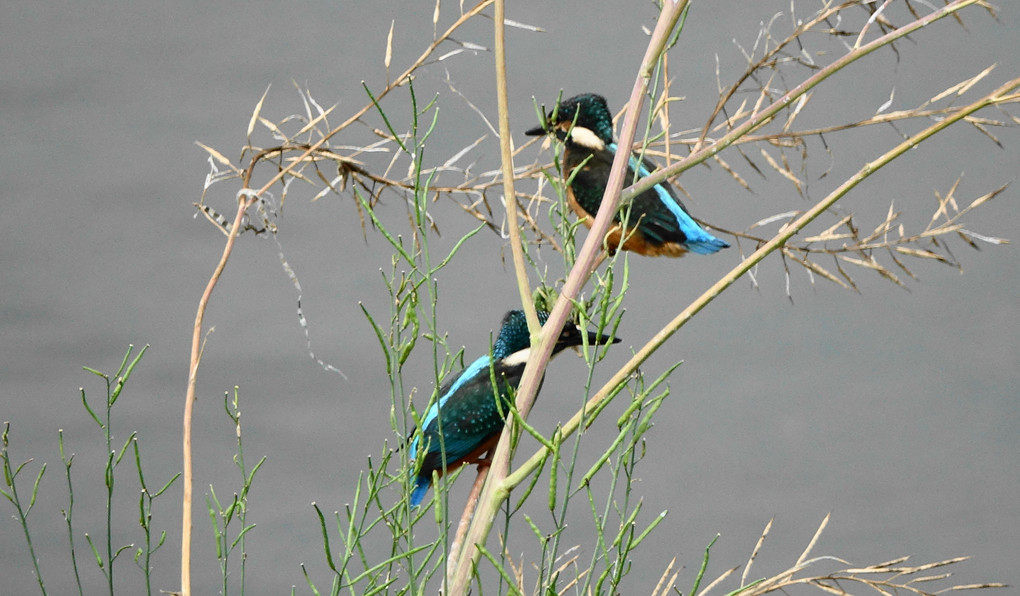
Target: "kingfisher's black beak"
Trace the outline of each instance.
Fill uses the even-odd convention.
[[[589,331],[584,332],[587,337],[587,341],[588,345],[592,346],[596,345],[603,346],[611,344],[620,343],[620,338],[612,337],[605,335],[601,335],[595,332]],[[579,355],[582,355],[582,341],[581,332],[579,331],[574,338],[571,347],[572,350]]]
[[[607,335],[601,335],[595,332],[587,331],[588,342],[591,346],[597,343],[600,345],[604,345],[620,343],[621,339],[617,337],[611,337]]]
[[[542,136],[548,134],[547,129],[543,126],[538,126],[525,131],[525,135],[530,136]]]
[[[586,339],[589,345],[608,345],[612,343],[618,343],[622,340],[618,338],[600,334],[592,331],[583,331],[577,327],[574,323],[568,322],[561,333],[554,348],[554,354],[566,348],[570,347],[577,350],[584,344]]]

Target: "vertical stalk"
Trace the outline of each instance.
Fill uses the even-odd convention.
[[[600,209],[574,266],[545,326],[538,346],[532,353],[519,386],[516,404],[522,418],[526,419],[536,396],[539,383],[550,358],[554,343],[565,323],[573,301],[592,272],[596,258],[601,252],[602,240],[608,231],[618,204],[629,159],[629,152],[623,151],[617,153]],[[464,545],[459,552],[450,553],[456,558],[455,570],[450,580],[448,593],[455,596],[467,593],[473,571],[481,551],[473,546],[483,544],[491,528],[497,507],[509,494],[503,482],[509,471],[510,432],[503,432],[495,451],[488,478]],[[636,130],[637,118],[650,75],[673,29],[687,4],[686,0],[666,2],[661,12],[632,91],[619,145],[624,148],[632,145]],[[497,27],[503,20],[496,16]]]
[[[244,214],[257,200],[265,192],[322,147],[328,140],[367,113],[375,104],[369,103],[339,126],[308,147],[302,155],[282,168],[257,192],[250,189],[252,171],[258,162],[254,160],[246,172],[242,191],[238,195],[238,209],[220,260],[209,280],[198,305],[193,331],[188,381],[183,418],[182,440],[183,452],[182,462],[183,482],[181,550],[181,596],[191,596],[191,556],[193,481],[192,442],[192,422],[198,369],[201,357],[201,336],[205,312],[212,293],[220,278],[233,249]],[[402,85],[455,30],[486,8],[494,0],[481,0],[473,8],[460,16],[441,36],[434,40],[416,61],[376,97],[380,99],[398,86]]]
[[[508,90],[506,66],[505,29],[505,0],[495,0],[494,6],[495,56],[499,138],[504,197],[514,266],[521,303],[527,318],[529,329],[533,338],[541,330],[529,285],[520,229],[518,222],[517,204],[514,183],[514,173],[512,135],[509,122]]]

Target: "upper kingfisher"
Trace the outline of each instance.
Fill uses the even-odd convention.
[[[431,485],[433,471],[450,472],[464,464],[476,463],[482,455],[497,443],[513,400],[511,393],[516,391],[529,356],[531,342],[525,314],[520,310],[511,310],[505,316],[491,352],[477,359],[454,378],[441,386],[438,399],[427,411],[421,421],[422,432],[410,444],[410,457],[415,458],[423,451],[421,464],[415,478],[415,486],[410,495],[410,507],[418,507]],[[553,356],[568,347],[582,345],[586,339],[589,344],[618,343],[619,339],[591,332],[583,332],[568,320],[553,348]],[[538,311],[539,322],[544,325],[549,316],[548,312]],[[499,393],[494,391],[493,378]]]
[[[564,144],[562,169],[566,179],[573,178],[566,192],[569,204],[578,217],[590,228],[601,203],[617,147],[613,139],[612,116],[605,99],[600,95],[588,93],[575,96],[561,102],[557,110],[549,115],[545,124],[526,131],[525,135],[536,136],[552,133]],[[643,255],[680,257],[687,253],[712,254],[730,245],[706,231],[693,220],[671,186],[663,182],[633,198],[628,229],[623,231],[619,212],[606,238],[611,255],[619,248],[633,251]],[[638,179],[648,176],[655,168],[651,161],[631,155],[626,184],[635,180],[634,168],[638,167]],[[626,239],[620,248],[621,235]]]

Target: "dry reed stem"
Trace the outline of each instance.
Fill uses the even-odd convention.
[[[994,104],[1020,87],[1020,77],[1009,82],[982,98],[966,106],[959,108],[957,113],[914,135],[868,164],[826,197],[800,216],[730,271],[693,301],[642,346],[561,428],[560,436],[563,441],[579,428],[586,413],[601,406],[613,393],[616,387],[626,382],[653,353],[696,314],[710,303],[723,291],[747,273],[768,255],[784,246],[787,241],[856,186],[890,162],[940,131],[965,118],[974,112]],[[515,478],[522,478],[539,467],[541,461],[547,456],[546,447],[540,447],[530,458],[515,469]]]
[[[767,526],[742,574],[739,589],[729,593],[744,596],[760,596],[773,593],[788,594],[791,588],[802,585],[812,587],[824,593],[842,596],[853,594],[853,586],[859,586],[866,590],[861,594],[893,594],[906,593],[921,596],[933,596],[953,591],[1003,588],[1008,586],[997,582],[988,582],[973,584],[959,584],[932,591],[928,591],[919,586],[948,579],[952,573],[943,571],[946,567],[965,561],[968,557],[960,557],[917,565],[904,565],[909,558],[905,556],[881,563],[867,566],[855,566],[840,558],[826,555],[807,558],[816,546],[832,515],[827,513],[808,545],[793,566],[774,575],[747,584],[745,580],[771,525]],[[794,576],[823,562],[838,563],[842,568],[832,572],[801,577]],[[728,569],[708,586],[699,592],[697,596],[706,596],[732,575],[735,569]],[[933,570],[941,571],[934,575],[920,575]]]
[[[526,420],[535,398],[555,341],[567,320],[573,301],[593,270],[593,264],[601,250],[601,240],[607,232],[612,221],[623,185],[628,159],[626,152],[619,152],[615,159],[601,207],[574,265],[545,325],[539,345],[532,352],[518,387],[516,406],[522,418]],[[465,544],[460,553],[451,553],[457,560],[456,570],[451,583],[451,595],[458,596],[469,592],[471,575],[480,555],[480,550],[471,546],[484,543],[492,525],[497,507],[508,496],[508,489],[503,482],[509,471],[510,443],[511,432],[503,432],[497,445],[486,484],[480,499],[480,506],[472,522]],[[663,6],[631,94],[630,107],[621,132],[620,145],[626,147],[632,145],[636,130],[637,119],[651,72],[687,2],[682,1]],[[508,423],[514,425],[512,417]]]
[[[188,381],[183,418],[182,442],[183,450],[183,471],[181,571],[181,596],[191,596],[191,552],[193,481],[192,448],[192,421],[198,370],[200,359],[200,340],[206,307],[231,254],[245,214],[250,207],[279,180],[336,134],[357,120],[374,107],[374,103],[369,103],[338,127],[312,145],[299,157],[283,168],[258,191],[247,191],[255,167],[260,161],[260,156],[254,157],[245,173],[244,190],[238,196],[238,208],[221,257],[199,301],[193,331]],[[381,98],[407,79],[457,28],[489,5],[493,0],[483,0],[470,11],[464,14],[440,37],[433,42],[417,60],[397,80],[386,87],[376,98]],[[261,100],[256,108],[256,113],[261,109]]]
[[[999,142],[983,127],[1005,125],[998,121],[975,117],[970,109],[991,96],[963,108],[950,107],[928,110],[929,105],[952,95],[960,96],[990,72],[990,68],[944,91],[916,109],[877,115],[854,123],[801,131],[791,131],[794,120],[810,99],[811,88],[850,62],[941,18],[972,4],[985,5],[979,0],[958,0],[932,13],[902,27],[896,28],[883,18],[871,19],[859,33],[854,50],[827,67],[771,104],[766,105],[768,83],[763,86],[753,107],[740,106],[733,116],[727,115],[722,123],[712,126],[742,84],[754,73],[763,68],[776,68],[781,50],[802,34],[824,23],[826,19],[857,2],[828,6],[813,19],[805,23],[756,61],[749,56],[746,74],[721,94],[719,102],[696,139],[683,141],[667,134],[662,143],[667,166],[627,191],[624,196],[631,196],[646,186],[676,174],[710,157],[722,166],[742,187],[748,184],[716,154],[731,144],[763,141],[781,149],[778,158],[763,148],[761,153],[768,166],[800,189],[802,181],[789,165],[783,148],[800,146],[806,159],[806,149],[802,139],[809,135],[819,135],[849,128],[916,118],[940,117],[956,122],[962,119],[981,131],[994,141]],[[756,244],[756,251],[739,267],[710,290],[698,301],[679,315],[645,346],[653,351],[692,316],[735,279],[722,283],[739,269],[738,277],[776,248],[781,249],[784,257],[803,266],[810,274],[816,274],[846,288],[857,289],[856,283],[841,266],[840,262],[871,269],[902,286],[902,281],[876,260],[872,252],[878,249],[886,250],[896,265],[909,276],[914,276],[895,255],[903,255],[955,264],[950,256],[926,247],[915,248],[907,245],[928,241],[934,242],[934,248],[941,248],[935,238],[955,232],[972,245],[972,238],[1003,244],[1001,239],[983,237],[963,228],[960,219],[967,212],[999,194],[1002,188],[978,198],[961,211],[952,196],[955,186],[943,197],[939,196],[939,205],[927,228],[919,234],[905,234],[901,223],[897,233],[896,221],[898,214],[890,207],[887,218],[862,239],[852,218],[846,218],[821,233],[806,238],[801,245],[787,244],[793,234],[820,214],[819,206],[832,204],[862,179],[887,163],[881,159],[865,168],[831,195],[807,212],[793,212],[758,222],[744,232],[727,232],[739,239],[746,239]],[[228,223],[209,208],[199,205],[205,215],[223,228],[228,237],[224,252],[200,301],[196,319],[184,420],[185,482],[185,514],[182,535],[182,593],[190,594],[191,488],[191,422],[194,391],[199,360],[196,339],[199,335],[206,305],[230,254],[236,237],[242,230],[245,212],[262,198],[271,186],[289,176],[311,182],[301,169],[310,165],[316,169],[316,177],[328,186],[319,196],[328,191],[342,192],[349,180],[361,186],[375,200],[385,188],[409,191],[415,188],[409,180],[391,177],[390,172],[396,164],[397,152],[383,175],[375,175],[354,158],[372,147],[357,148],[351,155],[340,155],[325,144],[334,135],[365,115],[375,104],[369,104],[339,126],[322,133],[315,143],[298,143],[291,140],[302,134],[311,134],[321,124],[325,124],[329,110],[319,110],[319,115],[310,119],[297,134],[288,137],[282,133],[282,126],[270,122],[260,115],[265,98],[265,93],[257,105],[248,127],[249,147],[252,152],[251,164],[243,172],[233,166],[215,150],[203,146],[213,159],[230,167],[233,174],[244,178],[244,188],[248,190],[255,167],[261,163],[274,163],[278,172],[258,191],[243,191],[238,195],[239,206],[232,225]],[[505,73],[500,80],[502,87],[498,96],[500,103],[500,140],[503,170],[470,177],[467,170],[459,170],[453,166],[472,146],[451,158],[442,168],[452,171],[464,171],[465,180],[462,184],[431,187],[437,198],[442,194],[466,197],[466,202],[458,202],[461,208],[496,231],[500,229],[486,200],[486,191],[502,184],[509,225],[516,272],[523,281],[519,286],[523,304],[530,305],[530,291],[526,292],[527,278],[523,266],[523,255],[519,261],[517,252],[523,244],[515,218],[520,215],[537,239],[558,248],[555,238],[542,231],[531,211],[548,200],[540,195],[520,195],[528,200],[528,206],[521,203],[513,188],[514,178],[542,179],[544,169],[548,167],[537,162],[514,170],[512,161],[530,142],[515,150],[511,146],[505,101]],[[585,281],[601,255],[601,243],[594,239],[602,238],[596,226],[590,232],[564,290],[566,296],[576,293]],[[526,374],[527,384],[522,381],[521,388],[531,389],[548,359],[549,337],[555,337],[551,330],[562,328],[568,308],[562,300],[553,311],[553,315],[547,325],[549,333],[545,333]],[[490,4],[492,0],[482,2],[463,16],[431,45],[413,65],[378,95],[379,100],[422,65],[431,53],[459,26]],[[250,137],[256,120],[288,141],[282,145],[257,151],[250,143]],[[645,61],[629,102],[627,113],[630,118],[639,107],[653,62]],[[661,125],[668,133],[669,119],[667,108],[670,101],[669,88],[665,85],[655,108],[659,112]],[[779,110],[791,109],[781,131],[768,134],[753,134],[779,115]],[[772,238],[749,233],[754,227],[781,220],[786,220],[780,232]],[[338,188],[319,171],[319,161],[331,161],[336,163],[340,172]],[[865,32],[872,22],[891,32],[868,44],[861,45]],[[977,108],[1019,102],[1020,98],[1013,92],[1004,92]],[[841,253],[835,263],[835,273],[808,258],[816,254],[835,255]],[[615,207],[613,201],[605,200],[596,224],[609,225],[610,216]],[[620,143],[633,145],[634,121],[625,119]],[[673,161],[671,142],[693,147],[690,155]],[[377,145],[400,143],[401,139],[375,128],[374,133],[381,138]],[[505,62],[505,56],[501,56],[502,45],[499,41],[502,19],[497,18],[497,71]],[[494,479],[482,502],[496,492],[505,495],[507,488]],[[529,396],[522,391],[523,404],[518,404],[522,415],[526,416],[533,394]],[[721,139],[709,142],[708,132],[717,129],[730,131]],[[462,572],[465,557],[457,557],[460,546],[455,542],[451,560],[459,564]],[[643,361],[644,347],[620,373]],[[604,387],[588,404],[596,403],[605,397]],[[853,240],[838,247],[828,243],[841,240]],[[608,194],[620,198],[619,186]],[[747,155],[741,152],[752,167],[760,171]],[[534,457],[517,471],[527,470]],[[743,125],[735,125],[739,118],[747,118]],[[565,427],[563,437],[572,432]],[[293,153],[300,153],[297,157],[286,157]],[[623,181],[613,179],[614,186]],[[267,231],[272,222],[265,221]],[[504,469],[500,472],[504,477],[508,470]],[[502,3],[497,2],[497,14]],[[656,155],[653,148],[647,154]],[[505,449],[497,455],[507,455]]]

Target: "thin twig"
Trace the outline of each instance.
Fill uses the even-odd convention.
[[[629,158],[628,152],[622,151],[617,154],[599,212],[565,284],[563,291],[553,308],[541,334],[542,340],[532,352],[520,382],[516,402],[521,418],[526,419],[536,396],[538,386],[550,357],[553,345],[564,325],[574,300],[591,273],[593,264],[602,247],[602,241],[610,226],[618,203]],[[456,572],[451,579],[449,595],[458,596],[467,593],[472,570],[477,563],[481,551],[470,546],[483,543],[491,528],[497,507],[509,494],[503,482],[509,470],[510,442],[511,432],[503,432],[496,449],[487,481],[463,548],[460,553],[453,553],[457,558]],[[626,148],[633,143],[637,121],[649,76],[687,2],[683,1],[675,4],[666,3],[661,12],[632,91],[619,145]]]
[[[907,36],[935,22],[983,0],[956,0],[923,17],[909,23],[871,42],[844,55],[822,69],[792,89],[765,109],[755,111],[754,115],[713,144],[700,148],[697,145],[690,155],[676,163],[655,171],[628,188],[623,194],[622,200],[627,200],[711,158],[733,143],[737,139],[752,133],[769,123],[777,114],[823,81],[852,63],[895,41]]]
[[[677,331],[728,287],[734,283],[771,253],[783,246],[786,242],[860,183],[896,158],[949,126],[986,107],[1008,100],[1008,94],[1020,87],[1020,77],[1005,84],[998,89],[952,114],[907,139],[875,160],[868,163],[855,174],[793,222],[784,227],[780,232],[720,279],[689,305],[642,346],[627,363],[616,372],[561,428],[560,436],[563,441],[579,428],[586,415],[601,405],[619,385],[627,381],[636,370]],[[536,470],[547,455],[543,446],[515,470],[515,474]]]
[[[221,257],[201,297],[197,311],[193,332],[188,383],[183,418],[182,442],[183,446],[183,477],[181,553],[181,596],[191,596],[191,555],[193,480],[192,447],[192,422],[200,354],[200,337],[207,305],[231,254],[246,211],[268,190],[334,136],[372,109],[376,103],[370,102],[340,125],[314,143],[299,157],[278,171],[260,190],[253,192],[248,190],[253,171],[259,160],[253,159],[245,174],[244,189],[238,198],[238,208]],[[483,0],[470,10],[462,14],[443,35],[435,39],[417,60],[401,75],[376,95],[376,100],[380,99],[405,81],[459,27],[487,7],[494,0]]]

